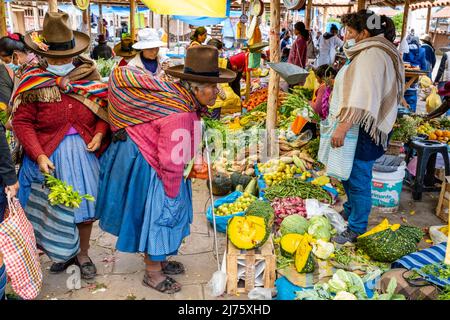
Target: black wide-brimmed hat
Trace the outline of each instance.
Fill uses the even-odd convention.
[[[215,47],[206,45],[206,46],[201,45],[188,48],[186,52],[185,64],[168,68],[165,72],[173,77],[188,80],[199,82],[220,83],[232,82],[236,78],[236,73],[230,70],[218,67],[219,51]]]

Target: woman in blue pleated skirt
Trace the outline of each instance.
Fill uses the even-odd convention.
[[[183,239],[189,235],[193,216],[191,182],[184,178],[185,165],[192,159],[201,140],[201,128],[199,115],[215,103],[218,91],[217,82],[231,82],[235,77],[235,72],[218,68],[218,50],[207,46],[197,46],[187,50],[186,65],[167,69],[166,73],[174,77],[183,79],[180,83],[171,83],[155,80],[151,74],[129,67],[116,68],[110,78],[109,109],[113,133],[113,141],[101,159],[99,188],[96,206],[96,213],[101,229],[118,237],[116,247],[120,251],[132,253],[144,253],[146,268],[143,284],[164,293],[172,294],[181,290],[181,285],[169,276],[182,273],[185,269],[182,263],[172,260],[168,262],[168,257],[177,254]],[[139,122],[135,124],[129,122],[133,120]],[[183,71],[189,69],[189,75]]]

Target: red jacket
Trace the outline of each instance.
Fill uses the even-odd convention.
[[[12,122],[14,132],[29,157],[35,162],[38,156],[44,154],[49,158],[64,138],[66,134],[71,127],[75,128],[86,144],[90,143],[95,134],[99,133],[103,133],[104,137],[101,148],[96,154],[100,156],[107,146],[107,139],[106,135],[109,129],[109,125],[98,117],[79,101],[65,94],[61,94],[62,102],[45,103],[39,102],[20,105],[14,115]]]
[[[307,41],[300,35],[299,35],[292,45],[289,56],[288,61],[289,63],[294,64],[300,67],[305,68],[307,63]]]

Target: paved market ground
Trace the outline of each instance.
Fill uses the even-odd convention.
[[[51,264],[47,257],[42,256],[42,267],[44,271],[44,283],[39,299],[78,300],[101,300],[105,299],[122,300],[130,299],[143,300],[171,299],[178,300],[231,299],[247,299],[247,295],[235,296],[226,296],[215,298],[210,296],[207,289],[207,283],[216,269],[216,262],[213,248],[214,242],[213,231],[206,219],[204,214],[208,191],[205,182],[196,180],[194,184],[194,220],[190,235],[180,249],[180,255],[175,258],[185,264],[187,271],[185,275],[175,276],[176,280],[183,284],[182,292],[172,295],[160,294],[154,290],[144,287],[141,283],[144,272],[144,265],[140,254],[128,254],[117,252],[115,248],[115,237],[101,231],[96,223],[92,237],[91,246],[91,256],[97,266],[99,273],[95,280],[87,282],[83,281],[81,289],[69,291],[65,285],[69,275],[64,273],[56,275],[49,274],[48,270]],[[422,202],[413,202],[409,191],[405,188],[401,196],[401,206],[399,212],[394,214],[385,214],[373,213],[370,218],[370,226],[376,225],[383,217],[387,217],[393,222],[398,223],[407,222],[417,226],[425,227],[443,223],[434,214],[438,198],[438,193],[425,193]],[[223,254],[225,243],[224,234],[219,234],[220,253]],[[421,247],[427,246],[426,242],[422,242]]]

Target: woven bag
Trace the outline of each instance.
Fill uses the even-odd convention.
[[[39,260],[33,228],[31,224],[28,220],[17,198],[12,199],[8,196],[8,208],[5,213],[5,219],[0,225],[0,251],[2,252],[7,274],[10,280],[12,288],[17,295],[24,299],[33,299],[37,297],[41,289],[43,276]]]

